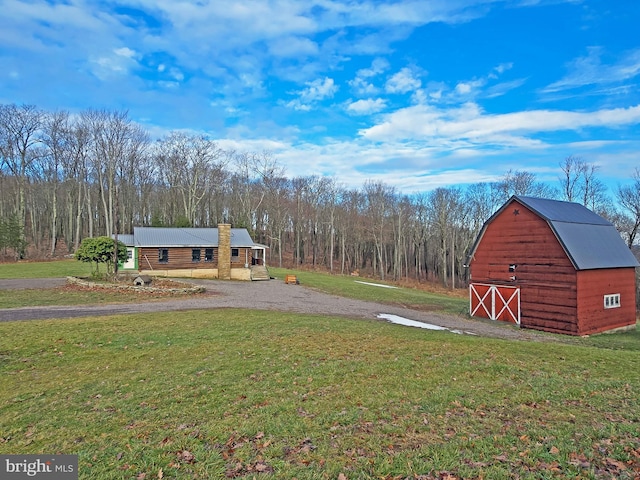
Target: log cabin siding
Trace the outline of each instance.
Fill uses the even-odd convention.
[[[212,247],[142,247],[138,249],[138,261],[141,269],[147,270],[186,269],[207,269],[218,268],[218,247],[213,247],[214,253],[213,261],[205,261],[205,250]],[[238,248],[239,252],[237,257],[231,257],[231,268],[244,268],[246,262],[251,266],[252,256],[252,248]],[[159,262],[159,249],[168,249],[168,262]],[[192,249],[201,249],[200,261],[192,261]]]
[[[252,248],[237,248],[239,251],[237,256],[231,256],[231,268],[243,268],[252,264]],[[232,250],[236,249],[235,247]]]
[[[217,268],[218,264],[218,249],[214,247],[214,257],[212,262],[205,261],[205,249],[211,247],[142,247],[138,249],[139,255],[139,264],[142,269],[162,270],[167,268],[174,269],[204,269]],[[168,262],[159,262],[159,249],[168,249]],[[201,249],[200,261],[192,261],[192,249]]]

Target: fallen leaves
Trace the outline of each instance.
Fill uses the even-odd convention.
[[[178,452],[176,456],[179,462],[184,463],[192,464],[196,462],[195,456],[189,451],[187,450],[183,450],[179,452]]]
[[[265,461],[262,452],[272,445],[272,439],[266,438],[265,433],[261,431],[252,437],[243,436],[233,433],[224,444],[217,444],[216,447],[219,451],[221,456],[227,463],[225,474],[225,478],[235,478],[244,476],[249,474],[274,473],[273,467]],[[249,460],[245,460],[247,448],[253,458]],[[237,455],[239,449],[243,449],[243,456]]]

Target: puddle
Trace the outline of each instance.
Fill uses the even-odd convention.
[[[358,283],[366,285],[381,287],[386,288],[396,289],[399,287],[388,285],[372,283],[361,281],[355,281],[355,283]]]
[[[444,327],[427,323],[417,321],[408,319],[403,317],[391,314],[378,314],[377,318],[384,319],[392,323],[401,325],[414,327],[432,330],[449,331],[456,334],[461,334],[476,335],[471,332],[465,332],[455,329],[454,330]]]

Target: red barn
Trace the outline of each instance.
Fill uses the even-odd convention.
[[[484,225],[471,251],[468,263],[471,275],[470,292],[470,315],[515,323],[522,327],[572,335],[585,335],[636,325],[636,291],[635,268],[640,265],[611,223],[583,206],[576,203],[513,195]]]

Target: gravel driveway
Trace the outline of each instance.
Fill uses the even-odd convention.
[[[50,319],[123,314],[200,309],[246,308],[299,313],[329,315],[363,319],[378,319],[381,314],[392,315],[449,329],[476,335],[509,339],[548,341],[557,336],[531,330],[521,329],[506,323],[415,310],[403,307],[351,299],[319,292],[301,285],[286,284],[281,280],[273,279],[269,281],[250,282],[207,280],[191,280],[192,283],[205,286],[207,293],[182,299],[177,298],[143,303],[72,306],[55,306],[0,309],[0,321],[14,321],[40,319]],[[0,280],[0,289],[49,288],[65,284],[66,279],[30,279],[26,280]],[[371,284],[370,288],[379,288]]]

